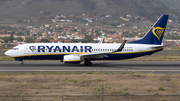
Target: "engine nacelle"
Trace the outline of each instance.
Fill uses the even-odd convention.
[[[65,63],[78,64],[82,61],[81,60],[80,56],[72,55],[65,55],[63,59],[64,64]]]

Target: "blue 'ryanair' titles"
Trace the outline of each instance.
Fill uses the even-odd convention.
[[[37,50],[39,50],[36,52],[45,52],[47,50],[49,52],[93,52],[91,51],[92,47],[90,46],[78,46],[80,47],[75,46],[71,47],[72,46],[37,46]],[[29,48],[33,53],[36,49],[36,46],[30,46]]]

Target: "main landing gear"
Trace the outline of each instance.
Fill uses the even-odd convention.
[[[84,65],[88,66],[92,66],[92,61],[91,63],[90,59],[85,59]]]

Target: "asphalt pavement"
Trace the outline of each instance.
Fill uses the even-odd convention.
[[[93,66],[85,66],[83,63],[79,64],[64,64],[58,61],[24,61],[25,66],[21,66],[19,61],[0,61],[0,72],[128,72],[145,72],[164,73],[180,73],[180,61],[91,61],[93,62]]]

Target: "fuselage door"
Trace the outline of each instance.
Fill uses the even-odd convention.
[[[142,46],[138,46],[138,50],[139,50],[138,54],[141,55],[142,53]]]
[[[24,52],[25,54],[29,54],[29,46],[25,46],[24,48]]]

